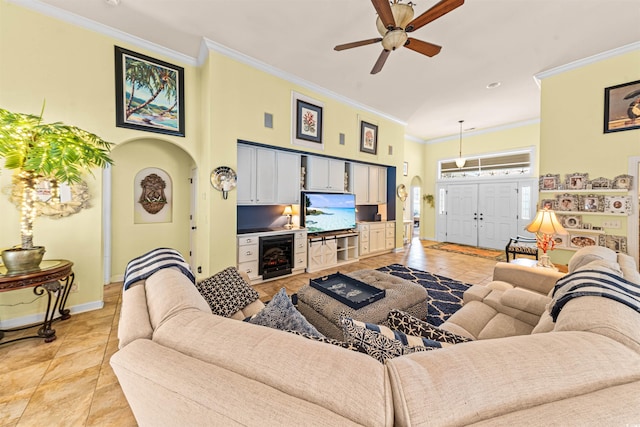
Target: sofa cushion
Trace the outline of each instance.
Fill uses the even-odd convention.
[[[310,340],[324,343],[338,346],[353,351],[362,352],[360,348],[351,343],[345,341],[337,340],[332,338],[310,334],[294,330],[287,330],[287,332],[297,335],[299,335]]]
[[[391,328],[409,335],[413,335],[448,344],[454,344],[471,341],[470,338],[458,335],[440,328],[434,326],[426,322],[400,310],[394,309],[388,314],[388,323]]]
[[[196,286],[198,290],[203,296],[209,305],[213,313],[225,317],[229,317],[245,307],[259,298],[258,292],[249,284],[245,281],[235,267],[229,267],[208,278],[198,282]]]
[[[286,293],[285,288],[282,288],[262,310],[250,318],[249,322],[253,324],[260,325],[282,330],[293,330],[321,337],[324,336],[312,325],[305,318],[295,307]]]
[[[618,253],[617,258],[618,263],[621,270],[624,278],[629,281],[640,285],[640,273],[637,268],[634,258],[626,254]]]
[[[568,272],[571,273],[577,269],[593,261],[604,259],[613,262],[617,262],[617,256],[615,252],[608,248],[600,246],[590,246],[579,249],[570,259],[568,265]]]
[[[397,331],[393,331],[385,326],[371,324],[358,321],[348,317],[342,317],[341,321],[344,333],[345,341],[353,344],[370,356],[382,363],[391,358],[420,351],[432,350],[436,348],[441,348],[442,344],[422,337],[408,336],[405,334]]]

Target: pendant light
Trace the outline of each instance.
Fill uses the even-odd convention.
[[[462,153],[462,128],[464,120],[459,120],[460,126],[459,147],[459,156],[455,161],[457,167],[460,168],[464,167],[465,163],[466,163],[466,159],[462,158],[461,151]]]

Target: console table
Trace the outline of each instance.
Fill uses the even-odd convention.
[[[47,293],[47,307],[43,321],[44,322],[21,327],[9,329],[0,329],[0,345],[29,338],[43,338],[46,343],[56,340],[55,329],[51,328],[53,320],[65,320],[70,317],[69,309],[64,308],[74,280],[74,274],[72,270],[73,262],[66,260],[43,260],[38,270],[9,274],[4,266],[0,266],[0,292],[6,292],[20,289],[33,288],[34,294],[40,296]],[[40,325],[36,335],[25,336],[2,342],[5,332],[14,332],[32,328]],[[54,319],[57,310],[60,316]],[[51,302],[55,293],[55,302]]]

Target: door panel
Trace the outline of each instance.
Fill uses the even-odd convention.
[[[447,241],[454,243],[477,246],[477,223],[476,219],[478,198],[477,184],[462,184],[458,185],[448,185],[447,222]]]
[[[478,194],[478,246],[487,248],[502,249],[510,237],[517,235],[517,183],[514,182],[510,183],[484,183],[479,185]]]

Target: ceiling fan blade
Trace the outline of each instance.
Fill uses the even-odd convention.
[[[374,7],[379,17],[385,28],[390,29],[396,28],[395,21],[390,4],[388,0],[371,0]]]
[[[390,53],[390,51],[388,50],[383,50],[371,71],[371,74],[376,74],[381,71]]]
[[[412,50],[430,57],[437,55],[440,51],[442,47],[437,45],[413,38],[409,37],[407,41],[404,46]]]
[[[406,25],[405,31],[408,32],[414,31],[457,8],[464,4],[464,0],[442,0],[423,13]]]
[[[335,46],[333,50],[339,51],[352,48],[363,46],[376,43],[381,41],[383,39],[381,38],[373,38],[371,39],[370,39],[354,42],[344,44]]]

